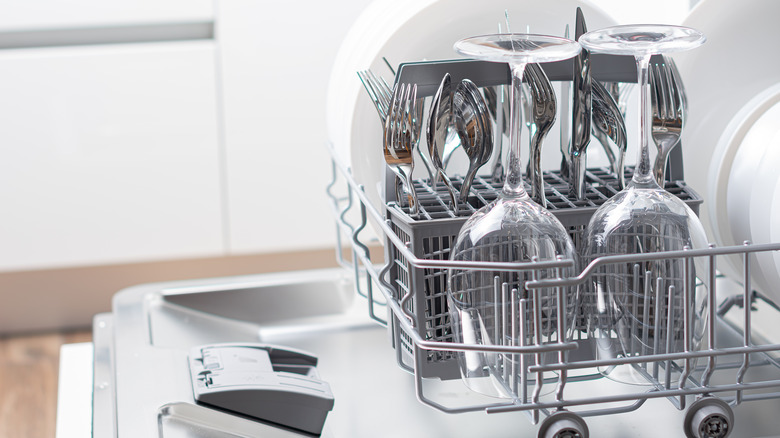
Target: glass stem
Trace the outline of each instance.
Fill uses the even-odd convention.
[[[637,162],[633,177],[633,182],[635,185],[652,186],[657,186],[653,173],[653,167],[651,163],[649,145],[652,127],[649,74],[649,66],[652,54],[636,56],[636,61],[638,80],[638,84],[640,87],[640,106],[638,140],[638,155]]]
[[[522,114],[521,104],[522,80],[526,63],[510,64],[512,78],[509,96],[510,102],[510,126],[509,149],[507,173],[502,191],[505,197],[528,197],[523,185],[521,160],[520,159],[521,147],[520,143],[521,137]]]

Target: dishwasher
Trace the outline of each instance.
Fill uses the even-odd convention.
[[[371,205],[362,191],[334,156],[333,181],[329,187],[340,242],[350,242],[337,252],[343,268],[141,285],[121,291],[114,297],[112,313],[96,315],[93,327],[94,365],[91,436],[229,437],[358,436],[527,436],[554,437],[597,436],[721,436],[727,429],[731,436],[777,436],[776,412],[780,411],[780,345],[766,342],[760,332],[749,330],[754,319],[776,320],[777,306],[726,278],[716,278],[718,296],[727,295],[713,307],[706,334],[711,343],[700,351],[637,359],[637,364],[696,357],[704,358],[682,385],[656,383],[649,387],[620,384],[599,376],[584,338],[555,345],[553,351],[567,351],[567,360],[548,366],[554,368],[553,382],[561,391],[505,400],[480,395],[467,388],[457,377],[456,346],[436,336],[444,333],[434,321],[447,316],[433,315],[430,294],[415,292],[413,282],[432,284],[431,275],[445,275],[447,258],[418,257]],[[335,402],[318,435],[196,402],[190,363],[194,350],[207,346],[270,346],[279,349],[316,355],[317,376],[329,384]],[[391,263],[374,263],[361,239],[371,215],[388,235]],[[780,249],[780,244],[706,249],[690,254],[710,259]],[[534,345],[518,348],[518,354],[535,355]],[[529,372],[542,374],[551,370],[529,364]],[[409,273],[408,277],[387,274],[392,270]],[[528,377],[530,389],[537,379]],[[710,434],[696,434],[702,428]]]
[[[413,214],[397,195],[395,176],[386,170],[378,187],[368,187],[356,179],[354,163],[346,163],[336,144],[328,142],[332,179],[327,187],[337,240],[336,257],[342,268],[139,285],[116,293],[111,312],[94,317],[91,427],[92,437],[306,437],[366,437],[537,436],[541,438],[686,436],[691,437],[780,437],[780,345],[773,337],[780,306],[750,285],[753,271],[780,248],[778,243],[753,243],[653,253],[604,256],[582,267],[569,260],[504,263],[475,262],[464,269],[515,273],[526,277],[518,287],[524,295],[510,306],[527,319],[520,328],[521,344],[457,342],[447,292],[448,274],[464,266],[450,261],[450,251],[467,216],[451,210],[446,194],[425,178],[414,179],[415,190],[427,194],[419,200],[420,213]],[[594,356],[596,340],[586,326],[588,303],[578,310],[566,308],[561,290],[589,285],[599,266],[621,264],[637,270],[646,263],[666,263],[673,259],[685,260],[682,290],[675,296],[685,313],[676,316],[671,305],[640,308],[654,325],[645,328],[644,337],[692,339],[693,291],[706,284],[700,344],[677,351],[647,352],[606,359]],[[551,207],[577,243],[593,212],[615,192],[616,176],[604,167],[586,169],[585,202],[569,202],[560,172],[544,172],[545,187],[558,199]],[[478,61],[409,62],[399,66],[396,81],[414,83],[430,97],[444,70],[484,84],[508,84],[507,70],[491,68]],[[480,355],[503,365],[505,392],[501,397],[475,391],[462,379],[464,363]],[[664,187],[698,213],[704,200],[683,181],[681,153],[672,154],[671,177]],[[501,184],[482,174],[473,180],[473,210],[497,198]],[[606,56],[597,63],[621,82],[636,74],[619,58]],[[563,314],[579,312],[568,337],[541,338],[542,327],[556,325],[563,334]],[[626,384],[605,377],[605,370],[623,366],[642,378],[644,384]],[[570,64],[544,66],[554,81],[572,81]],[[558,292],[560,306],[544,308],[536,294],[544,289]],[[495,283],[495,304],[502,300],[507,286]],[[720,273],[721,266],[740,273],[742,282]],[[378,241],[384,246],[382,261],[369,250]],[[697,278],[693,265],[706,266],[707,278]],[[489,323],[498,325],[500,310]],[[664,279],[644,278],[649,285]]]
[[[632,387],[600,378],[584,338],[545,346],[548,351],[567,352],[566,360],[546,367],[527,364],[530,375],[552,372],[556,393],[534,394],[535,377],[528,377],[529,391],[522,397],[504,401],[474,393],[459,380],[454,352],[459,349],[446,339],[440,320],[447,316],[430,313],[441,306],[428,285],[439,284],[447,268],[446,250],[416,256],[417,247],[394,224],[375,210],[343,164],[333,156],[333,181],[329,188],[340,242],[349,242],[337,251],[343,269],[285,273],[142,285],[122,291],[113,298],[113,313],[97,315],[94,322],[93,436],[219,437],[224,436],[316,436],[307,432],[197,403],[193,394],[192,350],[204,346],[263,346],[309,352],[318,357],[317,374],[330,385],[335,402],[321,431],[321,436],[531,436],[550,437],[599,436],[726,436],[775,436],[778,424],[771,415],[780,409],[778,344],[768,343],[759,332],[750,330],[754,318],[773,320],[779,313],[774,303],[725,278],[717,277],[709,297],[725,297],[712,303],[706,334],[710,343],[700,351],[636,358],[636,364],[666,362],[665,369],[677,359],[703,358],[689,376],[681,382]],[[750,269],[750,253],[780,250],[778,244],[692,250],[690,256],[713,260],[735,254],[745,258],[745,269]],[[386,234],[389,263],[375,264],[361,238],[372,218]],[[539,346],[518,347],[516,354],[534,356]],[[403,218],[403,211],[393,203],[387,205]]]

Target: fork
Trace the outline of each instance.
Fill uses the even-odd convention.
[[[391,88],[384,78],[375,74],[370,69],[366,69],[357,73],[376,109],[379,115],[382,125],[385,125],[393,92]],[[417,152],[426,168],[431,181],[433,181],[435,171],[432,163],[429,157],[424,154],[418,147]],[[414,114],[417,119],[421,120],[424,115],[424,98],[420,98],[417,103],[417,109]]]
[[[665,174],[669,153],[679,142],[686,112],[686,104],[683,87],[676,66],[671,58],[663,57],[663,63],[656,63],[651,67],[650,78],[652,109],[653,114],[652,129],[652,137],[658,149],[653,171],[659,185],[664,186],[665,182]]]
[[[556,114],[556,97],[551,83],[547,76],[539,65],[534,63],[529,63],[526,67],[526,75],[529,80],[531,99],[531,107],[530,116],[533,120],[533,124],[536,128],[531,139],[531,155],[530,159],[531,173],[532,198],[542,206],[546,208],[546,199],[544,193],[543,176],[541,170],[541,146],[546,136],[555,122]]]
[[[414,165],[412,151],[419,142],[419,137],[421,129],[421,118],[415,116],[418,112],[417,85],[403,84],[396,85],[392,95],[385,123],[384,139],[383,143],[385,160],[389,167],[400,179],[407,197],[411,215],[416,215],[419,210],[412,179],[413,165]]]
[[[377,77],[371,70],[357,71],[358,77],[359,77],[374,105],[383,124],[384,124],[387,117],[392,92],[386,81],[382,78]]]
[[[522,108],[522,116],[529,134],[528,136],[529,144],[529,150],[533,148],[533,139],[537,131],[537,126],[535,120],[530,115],[533,111],[534,105],[533,98],[530,91],[530,76],[526,79],[524,79],[521,85],[520,96]],[[530,158],[526,168],[526,175],[530,178],[532,170],[532,161]],[[530,63],[526,67],[527,70],[530,64]]]
[[[625,179],[624,166],[627,143],[625,121],[617,103],[608,90],[599,81],[592,81],[592,130],[594,134],[604,147],[605,151],[612,151],[607,139],[612,139],[617,148],[617,156],[612,152],[611,164],[613,172],[617,176],[618,187],[621,191],[625,186]]]

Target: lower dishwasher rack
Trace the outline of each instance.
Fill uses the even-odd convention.
[[[584,418],[635,411],[649,399],[666,398],[679,410],[687,410],[683,427],[686,437],[727,437],[731,432],[734,421],[732,407],[745,402],[780,398],[780,344],[767,342],[767,335],[753,328],[754,314],[780,316],[780,307],[770,299],[751,289],[749,280],[738,286],[716,274],[718,259],[739,256],[748,280],[754,259],[780,250],[780,244],[746,244],[742,246],[603,257],[595,260],[577,276],[535,279],[534,273],[572,267],[574,262],[569,260],[529,263],[450,262],[445,249],[431,252],[434,256],[421,258],[410,250],[411,242],[405,239],[389,218],[399,207],[390,202],[385,212],[377,211],[330,144],[333,178],[327,189],[336,221],[337,255],[340,264],[354,273],[357,293],[367,298],[369,317],[388,328],[399,367],[414,375],[416,393],[419,401],[440,411],[454,414],[475,411],[494,413],[524,411],[535,425],[540,420],[539,437],[586,437],[590,435]],[[533,279],[525,282],[524,289],[530,293],[545,288],[576,287],[586,282],[596,266],[612,263],[640,263],[644,261],[682,258],[687,262],[702,261],[709,266],[706,315],[701,348],[661,354],[642,354],[606,360],[593,358],[585,330],[578,329],[573,339],[550,342],[533,342],[518,346],[457,343],[445,335],[447,321],[423,319],[432,309],[432,294],[411,288],[389,274],[400,258],[408,271],[420,271],[424,281],[432,281],[443,301],[446,271],[451,268],[501,271],[528,271]],[[433,378],[445,380],[459,378],[456,357],[461,352],[473,352],[518,358],[520,381],[507,399],[497,399],[477,395],[456,401],[431,398],[426,392],[426,380]],[[647,379],[647,385],[618,384],[604,379],[598,368],[630,365]],[[375,264],[365,240],[370,239],[369,222],[385,245],[385,264]],[[691,338],[690,324],[683,324],[685,339]],[[685,291],[680,295],[690,304],[692,293]],[[557,358],[541,365],[541,356]],[[438,275],[424,275],[427,270]],[[668,377],[673,370],[676,378]],[[546,393],[542,388],[555,390]]]

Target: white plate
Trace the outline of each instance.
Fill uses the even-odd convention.
[[[722,137],[719,145],[723,144],[724,156],[733,156],[729,169],[723,168],[721,174],[728,177],[725,198],[725,217],[719,217],[718,222],[720,236],[726,236],[736,243],[747,241],[758,243],[765,243],[769,241],[769,230],[772,220],[770,211],[778,174],[776,168],[780,161],[776,161],[780,129],[780,84],[767,89],[749,102],[734,118]],[[774,263],[770,254],[761,254],[757,260],[762,269],[753,269],[753,285],[757,290],[771,291],[772,277],[777,277],[777,269],[768,270],[768,263]],[[731,259],[730,268],[736,271],[737,277],[741,278],[742,260],[738,257]],[[722,177],[718,180],[726,180]]]
[[[753,126],[772,105],[774,93],[768,90],[780,81],[780,58],[767,50],[780,44],[780,34],[776,30],[776,17],[780,16],[780,2],[769,0],[747,0],[737,7],[730,0],[703,0],[682,24],[701,30],[709,39],[702,47],[675,56],[686,87],[689,106],[688,117],[682,139],[686,182],[701,194],[705,202],[701,212],[702,220],[711,240],[721,246],[742,244],[743,236],[754,236],[748,217],[763,208],[752,202],[750,194],[757,185],[748,177],[749,173],[737,169],[747,161],[735,159],[741,154],[760,156],[763,151],[752,141],[743,142]],[[742,277],[739,260],[735,258],[719,268],[728,275],[741,281]],[[777,273],[757,272],[756,278],[768,278]],[[768,237],[764,231],[755,235]],[[748,224],[744,231],[740,224]],[[774,168],[780,167],[780,163],[775,163]]]
[[[373,205],[381,210],[383,204],[381,192],[384,163],[381,147],[382,131],[377,113],[359,81],[356,71],[369,68],[391,81],[392,77],[381,57],[386,57],[395,66],[402,62],[459,58],[452,48],[455,41],[470,36],[496,32],[498,23],[505,29],[504,14],[507,9],[513,31],[562,35],[567,22],[573,35],[576,8],[581,6],[590,30],[617,24],[605,12],[587,2],[572,0],[559,0],[555,2],[539,2],[535,0],[521,0],[513,2],[490,0],[475,2],[471,0],[409,1],[379,1],[367,9],[350,31],[339,52],[329,86],[328,103],[328,126],[330,139],[343,160],[349,164],[358,183],[363,185]],[[548,142],[557,146],[557,140],[551,135]],[[420,165],[414,172],[424,171]]]
[[[755,141],[760,143],[763,148],[763,153],[757,162],[752,163],[753,173],[745,178],[753,180],[753,187],[750,196],[750,210],[749,225],[751,241],[758,243],[775,242],[780,242],[780,172],[780,104],[780,85],[773,88],[777,96],[774,100],[774,104],[755,124],[751,132],[756,131]],[[757,258],[759,278],[757,288],[780,300],[780,295],[775,291],[780,283],[780,252],[760,254]]]

